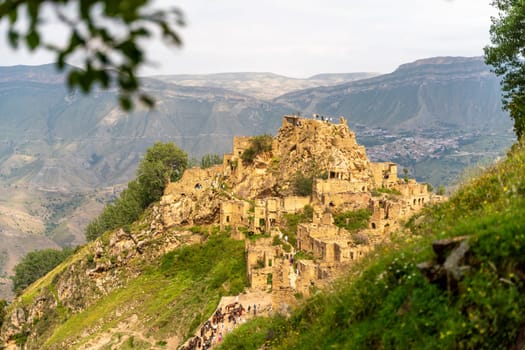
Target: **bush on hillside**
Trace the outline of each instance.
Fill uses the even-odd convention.
[[[201,158],[200,165],[201,168],[204,169],[208,168],[214,165],[222,164],[223,160],[222,157],[217,154],[206,154]]]
[[[252,164],[256,156],[262,153],[266,152],[271,151],[273,139],[270,135],[265,134],[263,135],[255,136],[251,138],[250,142],[250,146],[241,154],[241,158],[244,164]]]
[[[73,249],[69,248],[64,248],[63,250],[49,249],[33,251],[27,254],[14,268],[15,275],[12,277],[13,283],[13,289],[18,295],[26,288],[34,282],[45,275],[62,262],[73,253]]]
[[[283,226],[281,229],[282,233],[288,237],[288,241],[292,246],[296,246],[296,240],[297,226],[301,223],[312,222],[313,216],[313,207],[307,204],[302,210],[296,213],[292,213],[284,214],[283,218],[284,220]]]
[[[293,183],[294,193],[299,196],[309,196],[312,194],[313,190],[313,177],[311,176],[309,177],[304,175],[298,172],[293,180]]]
[[[347,230],[351,232],[355,232],[361,229],[364,229],[368,227],[368,223],[371,215],[371,211],[367,209],[358,209],[360,210],[342,212],[334,215],[334,224],[339,227]]]

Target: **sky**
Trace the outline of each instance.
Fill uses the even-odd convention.
[[[147,52],[153,63],[142,70],[141,75],[214,73],[221,72],[270,72],[300,78],[322,73],[363,72],[389,73],[400,65],[423,58],[438,56],[481,56],[484,48],[489,42],[490,17],[496,13],[486,0],[253,0],[156,0],[157,7],[177,5],[184,13],[188,25],[179,30],[184,43],[182,48],[167,48],[159,41],[153,41],[147,44]],[[5,22],[0,27],[0,66],[23,64],[34,65],[52,62],[54,56],[42,51],[32,55],[24,50],[11,51],[5,40]],[[60,38],[60,33],[53,33],[49,34]]]

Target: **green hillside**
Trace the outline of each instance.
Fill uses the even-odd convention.
[[[185,244],[174,250],[149,258],[148,248],[136,258],[119,267],[117,274],[111,277],[116,286],[103,295],[90,281],[75,275],[77,270],[94,264],[93,250],[97,243],[87,245],[42,279],[31,286],[22,294],[18,307],[29,307],[38,299],[43,301],[40,317],[35,317],[31,322],[31,335],[23,330],[14,336],[18,345],[23,345],[29,349],[64,349],[84,347],[109,348],[126,348],[130,344],[139,349],[164,349],[172,338],[177,343],[191,334],[214,311],[221,296],[240,293],[247,285],[244,252],[244,242],[231,240],[228,233],[215,232],[211,234],[182,232],[175,233],[180,241],[196,242],[202,240],[202,244]],[[79,293],[72,305],[61,304],[57,295],[66,287]],[[152,240],[148,244],[156,250],[165,245],[164,241]],[[111,239],[108,231],[98,244],[107,245]],[[135,224],[131,230],[143,228],[140,224]]]
[[[448,202],[428,208],[407,224],[406,234],[393,239],[392,243],[383,246],[358,266],[328,292],[317,294],[297,309],[289,319],[277,317],[249,322],[226,338],[221,349],[258,349],[265,344],[264,348],[292,349],[521,349],[524,345],[525,319],[524,306],[525,257],[523,253],[525,239],[525,146],[515,145],[505,160],[486,170],[479,176],[464,184]],[[458,282],[449,274],[431,283],[417,266],[436,259],[431,243],[455,237],[459,241],[468,242],[469,249],[456,268],[462,276]],[[437,265],[434,261],[435,278]]]

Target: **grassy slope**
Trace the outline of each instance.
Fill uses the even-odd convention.
[[[213,312],[222,294],[239,293],[246,285],[244,254],[244,242],[230,240],[226,235],[215,235],[204,244],[184,247],[166,254],[156,261],[145,263],[143,274],[137,278],[128,282],[123,288],[116,290],[86,310],[73,316],[55,330],[53,334],[46,342],[46,347],[51,347],[67,339],[78,338],[84,331],[100,324],[102,331],[110,329],[134,314],[139,315],[140,329],[144,330],[145,335],[161,342],[179,332],[183,335],[189,334]],[[82,338],[81,343],[89,341],[93,336]]]
[[[287,349],[449,349],[508,349],[520,342],[525,332],[525,286],[525,164],[525,148],[516,146],[508,158],[463,186],[448,202],[425,210],[419,219],[414,219],[409,223],[410,235],[394,239],[391,245],[379,248],[374,256],[358,266],[330,292],[317,294],[306,302],[287,320],[276,318],[248,323],[224,340],[223,349],[257,349],[264,343],[268,348]],[[415,265],[432,258],[431,242],[438,239],[469,234],[471,249],[477,261],[460,284],[457,293],[449,293],[428,282]]]
[[[34,326],[41,335],[38,348],[47,349],[60,349],[73,341],[79,346],[93,340],[105,332],[116,327],[121,322],[138,315],[139,322],[130,331],[139,331],[154,342],[140,345],[149,348],[155,345],[164,343],[166,339],[175,336],[184,337],[188,335],[215,310],[216,306],[222,295],[238,294],[248,285],[245,272],[244,242],[231,240],[227,234],[214,234],[203,244],[186,246],[166,254],[152,261],[137,262],[142,272],[138,278],[123,282],[123,287],[115,290],[79,314],[71,314],[69,310],[59,305],[52,316],[39,319]],[[87,250],[83,248],[43,278],[28,288],[22,296],[22,303],[29,305],[41,289],[55,290],[55,281],[64,269],[76,260],[86,258]]]

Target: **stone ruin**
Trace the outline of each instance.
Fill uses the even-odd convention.
[[[333,123],[329,120],[310,119],[292,115],[285,115],[280,129],[273,139],[271,150],[257,155],[252,163],[243,162],[242,155],[251,145],[252,137],[234,137],[232,154],[224,155],[223,164],[206,169],[194,168],[186,170],[180,181],[168,185],[161,203],[163,223],[166,227],[184,225],[218,224],[221,230],[231,229],[233,239],[246,239],[247,274],[252,290],[272,291],[274,310],[287,310],[298,294],[307,295],[316,288],[321,288],[338,276],[349,265],[363,257],[377,244],[388,238],[388,234],[398,229],[402,220],[406,219],[427,204],[444,198],[429,193],[425,184],[419,184],[415,180],[398,178],[398,167],[394,162],[376,163],[369,161],[364,147],[357,144],[354,133],[349,129],[345,118],[339,117],[339,123]],[[351,233],[335,225],[333,218],[336,213],[367,209],[371,215],[367,227]],[[310,222],[298,224],[295,247],[287,242],[288,237],[281,232],[286,215],[300,213],[307,206],[311,206],[313,214]],[[311,196],[298,196],[294,189],[294,180],[299,174],[313,178]],[[309,258],[296,259],[301,256]]]

